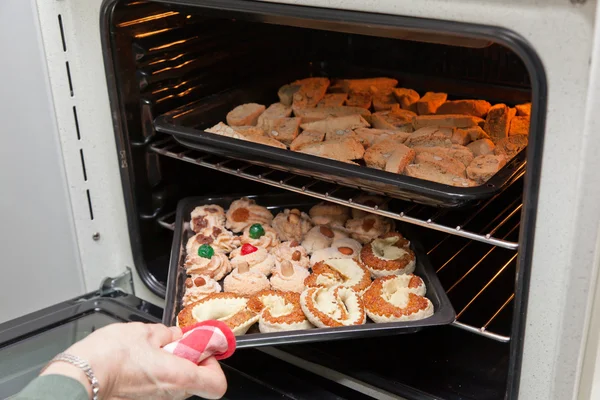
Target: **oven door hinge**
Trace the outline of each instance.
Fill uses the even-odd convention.
[[[131,269],[128,267],[126,267],[126,271],[119,275],[115,277],[106,277],[102,282],[99,290],[101,296],[107,295],[118,291],[134,295],[134,290],[133,281]]]

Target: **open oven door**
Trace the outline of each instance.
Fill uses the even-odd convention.
[[[107,279],[100,290],[46,308],[4,323],[0,324],[0,399],[10,398],[24,388],[40,371],[50,359],[70,346],[96,330],[111,323],[134,321],[156,323],[161,321],[163,310],[128,293],[113,284],[127,282],[127,273],[119,278]],[[297,367],[257,350],[240,348],[233,357],[221,363],[228,382],[228,390],[224,399],[366,399],[371,397]]]

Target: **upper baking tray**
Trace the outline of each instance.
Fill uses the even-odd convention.
[[[438,207],[462,207],[488,198],[500,192],[521,175],[526,163],[526,148],[511,160],[487,182],[477,187],[456,187],[329,159],[204,132],[208,128],[224,120],[227,113],[237,105],[250,102],[270,104],[278,101],[276,93],[281,85],[309,75],[354,77],[385,76],[399,79],[399,86],[415,88],[421,92],[435,86],[435,90],[448,92],[450,98],[479,97],[494,101],[503,101],[509,104],[526,100],[527,95],[523,90],[478,84],[474,89],[472,84],[435,78],[426,84],[422,78],[388,71],[333,67],[325,63],[314,63],[303,75],[300,69],[290,70],[239,88],[216,94],[168,112],[154,119],[155,129],[159,132],[170,134],[183,146],[305,176],[377,193],[392,197]]]
[[[422,320],[379,324],[368,322],[364,325],[333,328],[322,328],[274,333],[248,333],[236,338],[238,348],[271,345],[321,341],[415,332],[424,327],[451,324],[455,319],[455,312],[426,254],[418,243],[411,240],[411,246],[416,255],[417,263],[415,274],[421,277],[426,284],[427,296],[434,305],[434,314],[430,317]],[[182,307],[181,302],[185,288],[184,284],[187,275],[183,264],[186,256],[185,245],[193,233],[189,228],[190,213],[197,206],[207,204],[217,204],[227,209],[231,203],[243,195],[220,197],[192,197],[183,199],[178,203],[167,284],[165,309],[163,315],[163,323],[168,326],[175,325],[177,316]],[[255,200],[259,204],[268,208],[274,214],[289,208],[297,208],[306,211],[315,203],[314,199],[299,195],[283,193],[266,195],[246,196]]]

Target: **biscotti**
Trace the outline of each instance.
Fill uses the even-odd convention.
[[[452,145],[451,139],[454,131],[450,128],[428,127],[426,128],[422,128],[411,133],[406,139],[404,143],[409,147],[424,146],[441,146],[448,147]]]
[[[515,107],[517,116],[525,116],[529,117],[531,114],[531,103],[527,103],[523,104],[517,105]]]
[[[364,152],[364,148],[359,141],[353,138],[346,138],[338,140],[331,140],[318,143],[309,144],[302,147],[299,151],[308,154],[342,161],[355,160],[363,158]]]
[[[405,167],[404,174],[411,177],[440,183],[452,186],[463,187],[477,186],[476,182],[463,176],[458,176],[444,170],[437,165],[426,163],[420,164],[410,164]]]
[[[282,142],[287,145],[290,145],[294,139],[298,136],[300,128],[300,118],[281,118],[271,121],[269,130],[265,132],[271,137]]]
[[[371,106],[373,99],[372,93],[364,91],[366,92],[353,92],[349,93],[346,102],[346,106],[363,108],[368,110]]]
[[[399,174],[403,172],[405,168],[408,164],[412,163],[416,155],[415,150],[401,144],[397,144],[394,150],[387,160],[385,167],[385,171]]]
[[[331,131],[344,130],[368,127],[370,126],[368,122],[358,114],[346,116],[330,118],[323,120],[302,124],[301,127],[304,130],[311,130],[324,132],[326,133]]]
[[[374,111],[383,111],[390,110],[395,105],[399,106],[391,88],[387,88],[385,89],[378,89],[374,91],[372,100]]]
[[[495,146],[493,142],[489,139],[480,139],[471,143],[466,146],[472,152],[474,156],[478,156],[490,154],[494,152]]]
[[[434,165],[438,167],[441,171],[461,177],[466,177],[466,167],[463,163],[451,157],[439,154],[435,154],[428,152],[422,152],[416,154],[414,161],[415,164],[423,164],[425,163]]]
[[[305,108],[314,108],[321,100],[325,95],[330,83],[329,79],[325,78],[307,78],[305,79],[293,82],[292,85],[299,85],[300,87],[293,95],[292,106],[294,110]]]
[[[509,132],[509,136],[516,135],[528,135],[529,133],[530,117],[526,116],[515,116],[511,121]]]
[[[416,102],[417,111],[419,115],[424,115],[435,114],[438,108],[445,102],[447,98],[447,93],[442,93],[428,92]]]
[[[321,142],[324,140],[325,134],[324,132],[316,131],[305,130],[295,138],[290,145],[290,150],[294,151],[298,151],[303,147],[307,145]]]
[[[231,111],[227,114],[226,119],[228,125],[233,126],[253,126],[257,125],[258,119],[261,114],[265,111],[265,106],[260,104],[254,103],[250,103],[246,104],[243,104],[236,107]]]
[[[413,131],[412,123],[412,119],[416,114],[408,110],[400,109],[399,105],[396,105],[396,107],[392,107],[389,111],[383,111],[372,113],[370,120],[373,128],[379,129],[398,130],[409,132]]]
[[[397,86],[398,82],[396,79],[390,78],[381,77],[379,78],[355,79],[344,79],[338,82],[343,91],[347,93],[354,92],[370,92],[374,88],[381,90],[388,88],[393,88]]]
[[[488,134],[493,142],[496,143],[500,140],[508,136],[511,120],[515,116],[516,110],[512,108],[510,108],[503,104],[497,104],[490,108],[484,126],[484,131]]]
[[[392,90],[399,104],[402,109],[409,110],[415,112],[417,112],[416,102],[420,99],[420,95],[415,91],[411,89],[401,88],[396,88]]]
[[[413,126],[415,130],[426,127],[437,127],[460,128],[467,128],[476,126],[483,121],[481,118],[464,115],[420,115],[413,118]]]
[[[302,118],[302,123],[306,123],[318,121],[333,117],[341,117],[351,115],[360,115],[364,118],[368,118],[371,114],[369,110],[359,107],[343,106],[337,107],[322,107],[294,110],[294,116]]]
[[[274,121],[280,118],[286,118],[291,116],[292,112],[292,108],[281,103],[272,104],[258,117],[257,126],[261,128],[266,132],[269,132],[272,128]]]
[[[359,128],[354,130],[362,144],[367,148],[375,144],[384,139],[389,138],[393,138],[399,142],[403,142],[412,134],[396,130],[371,129],[369,128]]]
[[[384,139],[378,142],[366,150],[364,156],[364,160],[367,166],[371,168],[384,169],[390,156],[391,156],[396,149],[402,149],[408,146],[403,145],[400,140],[390,137],[391,138]]]
[[[346,101],[348,97],[348,93],[330,93],[325,95],[317,105],[318,108],[327,107],[336,107],[343,106]]]
[[[437,109],[436,114],[460,114],[469,115],[481,118],[485,118],[488,112],[491,107],[490,103],[484,100],[455,100],[453,101],[447,101],[444,103]]]
[[[467,177],[479,183],[483,183],[488,180],[506,164],[506,158],[502,155],[497,155],[489,154],[476,157],[467,168]]]
[[[469,165],[472,161],[474,157],[473,152],[464,146],[458,145],[453,145],[450,147],[425,147],[421,146],[413,148],[417,154],[424,153],[426,152],[431,154],[445,157],[449,157],[461,162],[465,167]]]
[[[494,154],[499,155],[504,155],[508,159],[512,158],[518,154],[522,150],[526,147],[528,143],[528,139],[527,135],[514,135],[502,139],[495,143],[496,146],[494,150]]]

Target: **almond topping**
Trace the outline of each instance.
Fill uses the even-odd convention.
[[[346,247],[339,247],[338,250],[341,253],[345,255],[352,255],[354,252],[352,248]]]
[[[295,224],[299,223],[300,219],[298,215],[290,213],[288,216],[288,221],[293,224]]]
[[[237,265],[238,273],[245,273],[249,271],[249,264],[246,262],[242,262]]]
[[[371,218],[367,219],[366,218],[363,222],[362,227],[365,232],[367,232],[371,230],[375,224],[375,219]]]
[[[298,241],[294,239],[294,241],[293,239],[290,243],[290,247],[296,247],[300,244],[299,243]]]
[[[193,285],[192,279],[191,278],[187,278],[185,281],[185,285],[187,288],[191,288]]]
[[[205,279],[201,277],[198,277],[194,279],[194,282],[195,286],[202,286],[206,284],[206,283]]]
[[[325,226],[322,226],[319,228],[320,232],[320,233],[329,238],[333,238],[334,237],[334,233],[332,230]]]
[[[301,258],[301,252],[297,250],[295,250],[291,257],[293,261],[299,261]]]
[[[248,209],[243,207],[237,209],[232,213],[231,218],[232,218],[234,222],[246,222],[249,217],[250,213]]]
[[[288,261],[283,261],[281,265],[281,272],[283,276],[288,277],[292,276],[294,273],[293,265]]]

